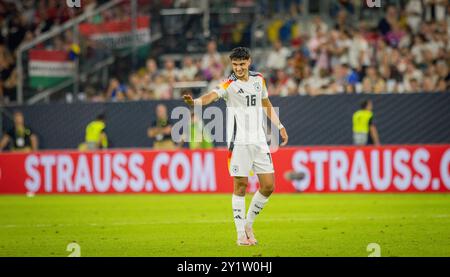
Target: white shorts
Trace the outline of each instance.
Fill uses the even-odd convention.
[[[231,176],[242,177],[249,177],[251,169],[255,174],[274,173],[274,169],[270,152],[263,148],[257,145],[234,145],[233,149],[229,154],[229,172]]]

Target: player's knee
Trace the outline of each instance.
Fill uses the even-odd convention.
[[[274,184],[275,183],[270,183],[266,184],[265,183],[262,187],[261,185],[261,190],[263,191],[265,195],[269,195],[273,192],[275,187]]]
[[[239,194],[237,195],[241,195],[245,194],[247,186],[248,185],[247,180],[243,179],[238,179],[234,181],[235,187],[235,193]]]
[[[246,189],[247,186],[245,185],[240,185],[235,187],[235,192],[234,192],[236,195],[243,196],[245,195]]]

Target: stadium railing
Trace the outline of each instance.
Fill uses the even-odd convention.
[[[64,23],[37,37],[30,42],[20,46],[17,52],[17,63],[18,77],[17,96],[19,104],[32,104],[43,101],[49,101],[52,96],[68,96],[76,101],[83,86],[92,84],[96,87],[106,87],[114,64],[118,62],[129,67],[135,66],[140,55],[146,55],[151,42],[160,37],[156,35],[150,37],[150,19],[145,9],[138,5],[138,0],[113,0],[102,5],[93,10],[87,11],[75,18]]]

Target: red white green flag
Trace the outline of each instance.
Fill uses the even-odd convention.
[[[74,72],[74,62],[69,59],[68,53],[64,51],[48,50],[30,50],[29,55],[29,64],[28,68],[29,84],[32,88],[43,89],[57,85],[59,83],[72,77]]]
[[[132,47],[133,43],[132,22],[130,18],[126,20],[119,20],[111,21],[99,24],[87,23],[83,23],[79,25],[80,34],[91,39],[102,43],[106,47],[112,49],[123,49]],[[148,16],[141,16],[137,18],[136,25],[136,32],[137,46],[148,46],[150,39],[150,21]]]

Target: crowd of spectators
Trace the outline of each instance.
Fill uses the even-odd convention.
[[[0,6],[0,104],[4,102],[5,97],[12,101],[16,99],[17,74],[16,69],[16,64],[17,50],[20,46],[29,42],[40,35],[51,30],[56,27],[60,26],[65,22],[82,14],[93,10],[99,6],[109,1],[105,0],[81,0],[81,7],[69,7],[65,1],[57,0],[25,0],[21,1],[9,0],[1,0]],[[121,4],[97,14],[88,19],[92,23],[98,23],[107,22],[113,20],[125,20],[131,17],[131,5],[126,0]],[[70,28],[60,34],[34,47],[33,49],[60,50],[70,53],[74,44],[74,37],[73,30]],[[138,0],[140,7],[139,13],[148,12],[151,0]]]
[[[400,1],[401,5],[383,6],[383,17],[377,21],[355,18],[355,0],[334,0],[330,6],[329,17],[317,16],[307,20],[302,15],[303,1],[268,1],[257,1],[259,10],[273,10],[278,13],[264,13],[266,24],[264,31],[266,40],[271,44],[254,57],[253,69],[264,73],[271,95],[311,95],[349,93],[397,93],[420,92],[442,92],[450,90],[450,4],[445,0],[420,0]],[[205,54],[198,55],[187,54],[180,59],[149,57],[142,68],[126,76],[112,76],[106,87],[83,85],[84,94],[89,101],[107,101],[171,99],[180,97],[178,82],[204,81],[208,84],[201,90],[205,93],[230,74],[231,68],[226,52],[217,52],[222,40],[219,36],[207,43]],[[49,0],[43,1],[26,0],[22,1],[3,0],[0,4],[0,102],[4,95],[14,99],[17,82],[15,67],[15,52],[19,45],[87,10],[92,9],[105,1],[98,0],[84,0],[82,9],[68,9],[64,1]],[[45,48],[69,51],[74,34],[69,30],[56,38]],[[130,16],[129,10],[114,9],[91,20],[99,22]],[[190,1],[160,1],[160,5],[179,7],[189,6]],[[237,1],[243,6],[253,1]]]
[[[35,0],[25,0],[21,1],[7,0],[2,0],[0,3],[0,73],[1,77],[0,82],[0,102],[1,104],[6,96],[10,100],[14,101],[16,97],[15,93],[17,84],[16,59],[17,49],[21,45],[31,41],[36,37],[69,20],[77,16],[86,11],[93,9],[103,1],[89,0],[82,0],[83,4],[81,8],[70,8],[66,5],[66,1],[50,0],[39,1]],[[69,51],[73,41],[73,35],[71,30],[67,30],[63,35],[55,37],[54,39],[39,47],[48,49]]]
[[[298,49],[284,47],[276,42],[270,54],[266,67],[277,73],[271,75],[272,93],[282,95],[302,94],[307,95],[349,93],[379,93],[442,92],[450,90],[450,20],[449,16],[450,6],[447,2],[440,1],[439,8],[429,16],[419,0],[410,0],[402,10],[394,6],[389,6],[384,17],[376,24],[371,25],[362,20],[355,26],[348,25],[346,18],[349,14],[344,10],[339,13],[334,25],[325,24],[320,17],[316,17],[312,22]],[[282,66],[285,61],[288,66]]]
[[[280,23],[276,35],[271,36],[272,48],[264,51],[261,59],[254,58],[253,69],[264,73],[271,95],[310,95],[350,93],[383,93],[440,92],[450,91],[450,5],[445,1],[436,1],[432,10],[420,0],[411,0],[401,9],[397,6],[388,6],[384,15],[380,20],[371,23],[361,20],[356,24],[348,19],[353,11],[346,6],[336,10],[336,20],[324,21],[319,15],[301,26],[292,26],[293,30],[297,27],[299,35],[288,40],[282,39],[282,29]],[[148,58],[145,68],[131,74],[128,81],[124,80],[120,83],[116,78],[112,79],[104,96],[93,100],[106,100],[172,99],[180,96],[174,93],[176,82],[193,81],[206,81],[210,84],[202,91],[208,91],[215,86],[230,73],[231,69],[226,53],[217,53],[217,43],[213,40],[207,44],[206,53],[197,58],[185,55],[178,67],[170,57],[161,62],[161,66],[155,58]],[[274,33],[274,26],[269,24],[267,33]]]

